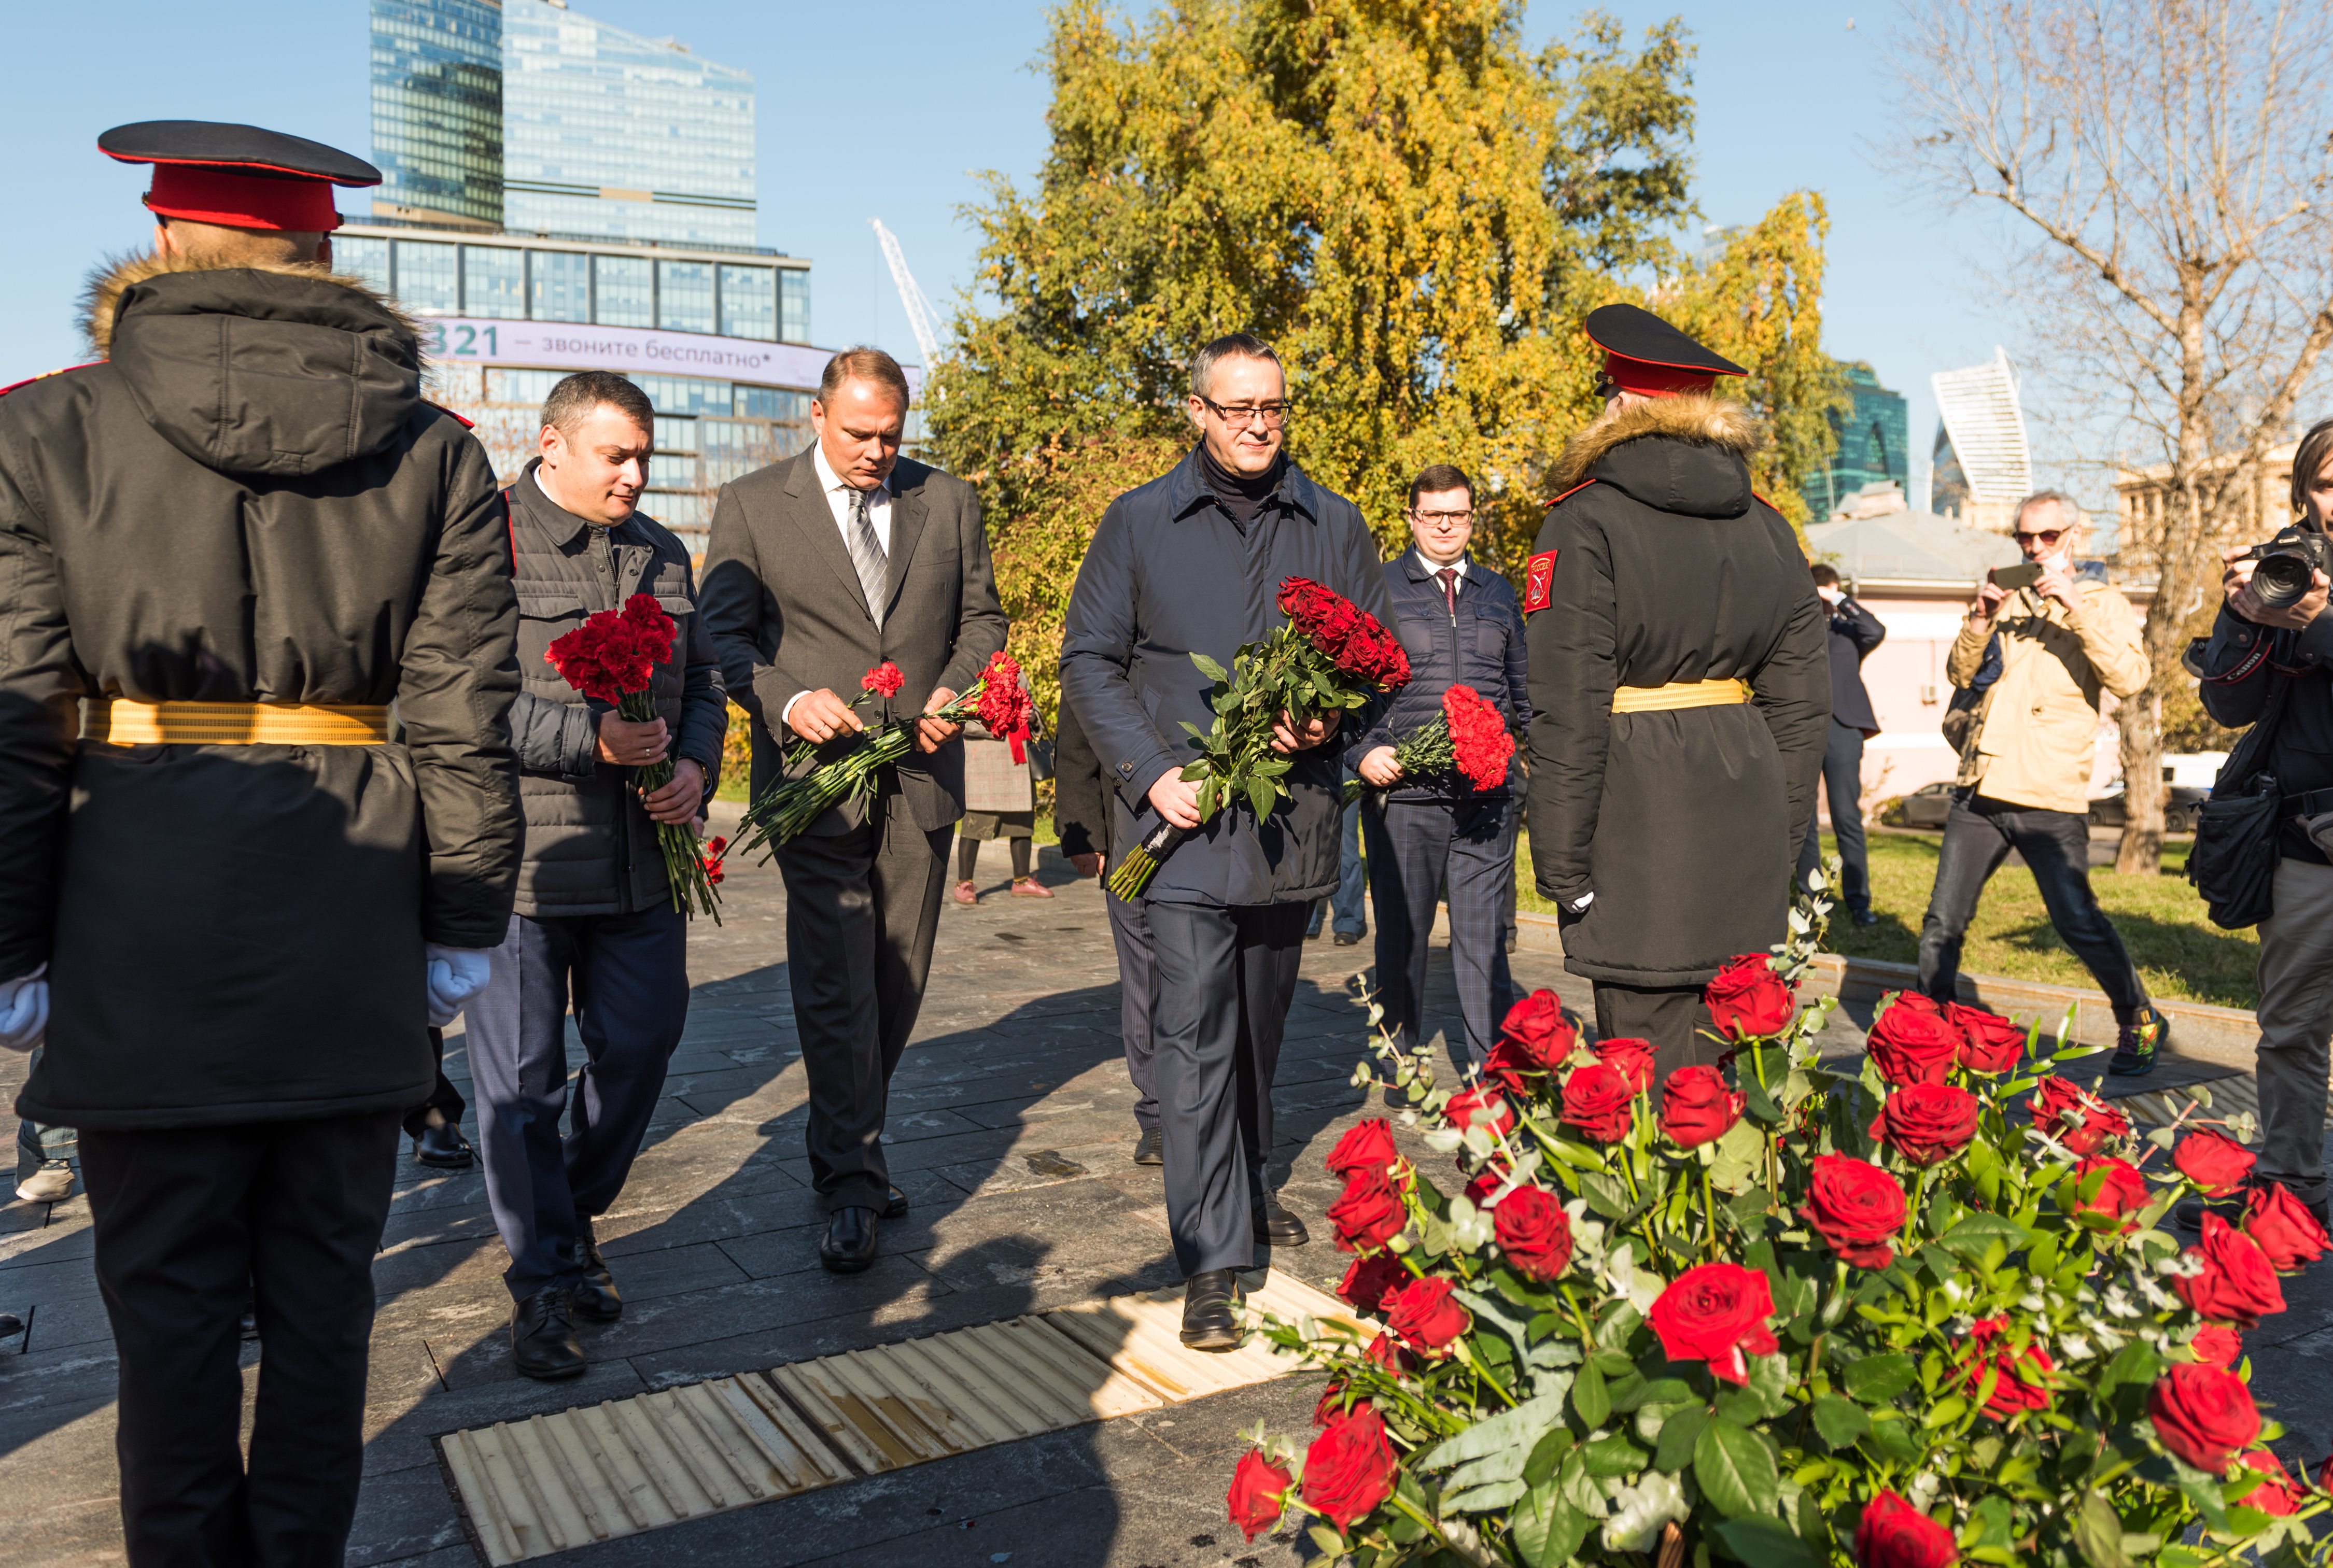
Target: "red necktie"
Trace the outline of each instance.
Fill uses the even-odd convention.
[[[1457,573],[1455,568],[1445,567],[1438,570],[1435,575],[1443,585],[1449,615],[1455,621],[1455,584]]]

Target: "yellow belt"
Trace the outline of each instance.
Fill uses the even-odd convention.
[[[1676,682],[1656,687],[1618,687],[1613,695],[1611,712],[1620,713],[1749,703],[1753,698],[1749,684],[1736,677],[1693,682]]]
[[[85,706],[82,739],[121,745],[165,744],[348,746],[382,745],[389,740],[389,709],[384,705],[302,704],[196,702],[140,703],[125,700],[91,700]]]

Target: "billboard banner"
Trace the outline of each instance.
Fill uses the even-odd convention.
[[[420,320],[424,358],[442,365],[465,364],[687,375],[812,390],[835,350],[696,333],[524,320],[438,317]],[[911,389],[920,396],[921,368],[905,367]]]

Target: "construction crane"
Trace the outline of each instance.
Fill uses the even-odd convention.
[[[907,263],[898,238],[878,218],[869,220],[879,242],[901,301],[926,368],[939,356],[938,311],[914,280]]]

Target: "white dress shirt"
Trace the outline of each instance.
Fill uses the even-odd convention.
[[[813,465],[822,492],[847,551],[850,546],[850,496],[854,488],[837,475],[823,454],[822,445],[812,443]],[[887,483],[880,483],[865,492],[868,519],[888,558],[891,543],[892,497]],[[789,699],[781,714],[781,726],[788,723],[792,707],[806,692]]]
[[[1448,564],[1447,568],[1438,566],[1425,555],[1421,548],[1416,552],[1421,562],[1431,578],[1444,569],[1453,570],[1456,575],[1454,583],[1464,581],[1466,576],[1468,562],[1467,556],[1464,553],[1455,560]]]

